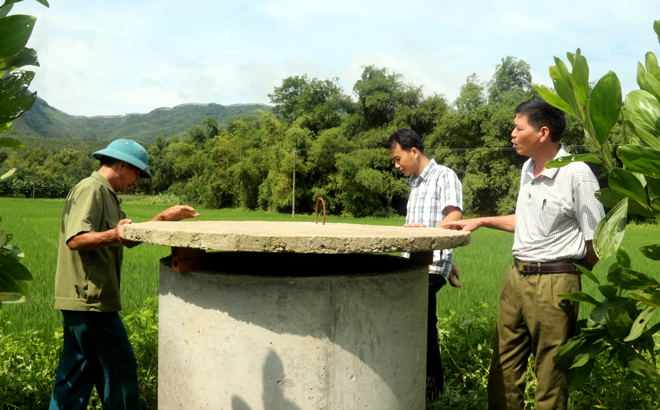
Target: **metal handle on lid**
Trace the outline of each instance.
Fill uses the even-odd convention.
[[[318,207],[319,201],[321,201],[323,206],[323,225],[325,225],[326,215],[326,207],[323,198],[319,197],[316,202],[315,215],[315,223],[318,224]]]

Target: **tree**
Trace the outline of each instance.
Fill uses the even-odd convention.
[[[392,121],[398,109],[404,106],[415,107],[419,104],[422,98],[421,87],[416,87],[402,83],[402,74],[391,73],[385,68],[378,68],[374,66],[366,66],[360,78],[352,88],[357,97],[356,111],[364,122],[367,128],[373,128],[380,127]]]
[[[10,125],[12,121],[31,108],[36,99],[36,93],[29,92],[28,88],[34,76],[34,72],[24,70],[20,68],[27,65],[38,66],[36,51],[26,47],[36,21],[35,17],[22,15],[8,16],[14,4],[22,0],[6,0],[0,9],[0,71],[0,127],[0,133],[11,131]],[[28,293],[28,287],[26,282],[33,279],[28,269],[19,262],[24,255],[21,251],[10,243],[13,238],[13,234],[0,231],[0,302],[17,301],[22,300]],[[22,144],[16,139],[4,137],[0,137],[0,146],[16,148],[22,148]],[[4,179],[14,173],[15,169],[1,175],[0,179]],[[47,0],[37,0],[42,4],[48,7]]]
[[[273,94],[269,94],[271,103],[275,104],[274,112],[287,124],[298,123],[300,127],[306,128],[315,133],[338,126],[341,122],[341,117],[350,106],[351,102],[348,96],[344,95],[341,87],[338,83],[339,79],[335,78],[328,80],[309,79],[307,75],[284,78],[281,87],[276,87]]]
[[[529,92],[532,87],[532,77],[530,71],[530,66],[524,61],[512,56],[508,56],[502,59],[502,63],[496,66],[496,71],[489,85],[488,94],[489,100],[498,101],[502,98],[500,94],[515,91]]]

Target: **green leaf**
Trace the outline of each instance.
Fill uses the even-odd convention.
[[[601,303],[588,294],[583,292],[574,292],[576,293],[564,294],[558,294],[557,296],[563,299],[572,301],[581,302],[585,302],[590,303],[594,305],[598,305]]]
[[[656,33],[658,37],[659,43],[660,41],[660,20],[655,20],[653,26],[654,30]]]
[[[660,81],[657,79],[655,77],[651,72],[646,72],[644,75],[647,83],[649,87],[652,90],[647,90],[652,94],[658,99],[658,96],[660,96]]]
[[[592,154],[578,154],[574,155],[570,155],[557,158],[547,162],[546,164],[546,168],[559,168],[574,162],[590,162],[600,164],[602,164],[602,162],[596,155]]]
[[[8,147],[12,148],[19,149],[23,148],[23,144],[18,140],[13,138],[7,137],[0,137],[0,147]]]
[[[621,267],[608,270],[608,279],[613,283],[623,289],[630,290],[640,290],[655,289],[660,285],[656,279],[649,275],[624,267]]]
[[[621,244],[624,235],[627,218],[628,200],[626,197],[618,203],[598,224],[595,231],[593,244],[597,257],[602,260],[615,253]]]
[[[23,265],[20,263],[3,263],[0,267],[0,274],[12,276],[15,280],[33,280],[33,277],[29,270]]]
[[[625,309],[629,311],[634,312],[634,317],[638,314],[635,309],[635,303],[630,300],[631,299],[620,297],[606,299],[597,306],[592,310],[589,316],[593,321],[603,326],[607,324],[607,313],[608,309],[612,308],[619,309]]]
[[[657,69],[659,68],[658,63],[658,61],[654,53],[650,51],[646,53],[645,58],[645,62],[647,71],[651,72],[652,70]]]
[[[565,112],[569,113],[573,113],[573,111],[569,105],[558,95],[554,93],[546,88],[541,86],[534,86],[534,87],[541,97],[549,104]]]
[[[637,177],[632,173],[621,168],[614,168],[609,172],[608,181],[610,188],[614,189],[627,197],[637,201],[645,205],[647,204],[645,188]]]
[[[24,112],[30,109],[36,100],[36,94],[29,91],[28,87],[34,77],[34,73],[29,71],[17,71],[6,75],[0,79],[0,123],[10,122],[19,117]]]
[[[623,247],[622,245],[617,251],[616,256],[617,262],[621,267],[626,268],[630,268],[631,266],[631,260],[628,254]]]
[[[660,103],[654,95],[644,90],[634,90],[627,95],[625,102],[630,122],[633,123],[635,132],[645,144],[660,150],[660,143],[656,137],[660,132],[657,128],[657,122],[660,115]]]
[[[571,78],[574,90],[579,103],[585,107],[587,99],[589,86],[588,82],[589,74],[589,69],[586,58],[581,55],[576,55],[573,64],[572,62],[573,69]]]
[[[11,169],[4,174],[0,175],[0,180],[3,180],[11,176],[12,175],[16,172],[16,168],[12,168],[14,169]]]
[[[617,155],[629,171],[640,173],[646,176],[656,177],[654,178],[660,177],[660,150],[634,145],[626,145],[618,148],[617,151]]]
[[[593,281],[598,284],[600,284],[599,280],[597,278],[591,271],[584,267],[576,264],[576,266],[581,273],[586,276]]]
[[[618,120],[621,111],[622,95],[620,83],[618,78],[614,72],[610,71],[600,79],[592,91],[588,105],[588,111],[590,120],[596,134],[595,136],[600,145],[606,144],[610,132]]]
[[[617,297],[618,291],[618,287],[609,283],[607,284],[602,284],[598,286],[598,288],[602,295],[609,299],[613,299]]]
[[[652,245],[650,245],[640,248],[640,251],[646,258],[657,261],[660,261],[660,245],[656,244]]]
[[[578,105],[572,86],[571,76],[562,60],[556,57],[555,58],[556,66],[552,66],[549,68],[550,76],[553,81],[554,88],[558,96],[570,107],[570,111],[566,111],[577,116],[581,116],[582,112]]]
[[[656,178],[646,177],[646,182],[649,193],[649,197],[652,199],[660,197],[660,179]]]
[[[624,340],[624,342],[632,341],[640,337],[644,332],[646,328],[649,321],[655,312],[655,308],[651,307],[647,307],[643,309],[634,321],[629,334]]]
[[[609,188],[604,188],[595,192],[595,197],[607,208],[614,208],[622,199],[627,198],[624,194],[616,190]],[[628,213],[639,215],[646,217],[654,217],[654,213],[637,201],[629,201],[628,207],[629,205]]]
[[[606,318],[607,320],[607,327],[609,334],[615,339],[622,340],[628,335],[633,324],[633,321],[629,315],[628,310],[612,307],[607,310]]]
[[[660,379],[660,375],[654,365],[645,360],[641,355],[637,354],[628,360],[628,365],[631,370],[636,374],[646,379]]]
[[[653,89],[650,86],[646,80],[646,76],[647,72],[645,68],[642,64],[638,62],[637,69],[637,75],[636,79],[640,89],[648,92],[653,93]],[[658,96],[654,94],[657,98]]]
[[[26,45],[31,35],[36,21],[36,17],[24,15],[13,15],[0,19],[0,57],[5,58],[19,53]]]
[[[19,293],[23,295],[27,295],[27,287],[23,281],[16,281],[13,277],[4,274],[0,271],[0,292],[8,292]]]
[[[567,380],[571,389],[576,389],[587,381],[592,372],[595,363],[595,359],[588,359],[586,363],[579,367],[574,368],[570,368],[567,373]]]
[[[657,292],[648,293],[644,292],[645,293],[637,292],[627,293],[628,298],[656,308],[660,307],[660,294]]]
[[[35,50],[30,48],[26,47],[18,53],[12,56],[6,57],[4,61],[5,63],[4,68],[10,67],[19,68],[28,65],[39,66],[37,58],[37,54]]]
[[[0,292],[0,303],[20,303],[25,301],[25,296],[19,293],[7,292]]]

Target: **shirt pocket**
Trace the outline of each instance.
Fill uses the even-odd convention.
[[[538,215],[538,228],[541,236],[546,237],[554,234],[564,225],[564,221],[569,217],[566,209],[560,201],[544,200]]]

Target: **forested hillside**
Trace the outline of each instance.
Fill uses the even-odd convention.
[[[523,157],[517,155],[510,142],[515,105],[536,96],[528,64],[513,57],[506,57],[497,65],[491,80],[483,82],[474,75],[468,76],[457,99],[451,103],[442,95],[423,95],[421,86],[407,83],[402,76],[385,68],[367,66],[349,94],[339,86],[337,78],[323,80],[304,76],[287,77],[269,96],[274,108],[255,112],[225,124],[209,117],[198,120],[181,136],[169,137],[164,127],[148,147],[153,178],[140,181],[138,192],[148,194],[174,194],[184,201],[216,207],[239,207],[291,212],[294,168],[296,212],[311,212],[317,197],[324,197],[330,213],[356,216],[385,215],[404,210],[409,190],[406,181],[394,167],[383,145],[391,133],[402,127],[412,127],[424,137],[427,155],[454,169],[463,182],[465,209],[466,214],[505,214],[513,211]],[[5,168],[29,161],[17,175],[0,186],[0,196],[63,196],[71,186],[98,166],[89,154],[106,143],[90,143],[77,147],[72,140],[51,140],[52,146],[40,144],[37,139],[25,139],[26,149],[0,151],[0,158]],[[572,152],[585,152],[583,130],[570,118],[564,141]],[[124,121],[128,130],[131,117],[127,116]],[[614,133],[621,133],[619,124]],[[128,137],[124,133],[113,137]]]
[[[16,136],[40,136],[46,138],[74,138],[86,141],[109,140],[120,138],[126,138],[149,142],[157,135],[172,136],[181,134],[194,125],[209,117],[214,119],[217,123],[225,125],[231,121],[251,114],[258,109],[268,109],[268,107],[260,104],[250,104],[226,106],[215,104],[185,104],[170,108],[158,108],[146,114],[131,114],[112,116],[98,116],[90,117],[69,115],[51,106],[43,99],[39,98],[30,110],[26,112],[12,124],[14,132],[7,135]]]

